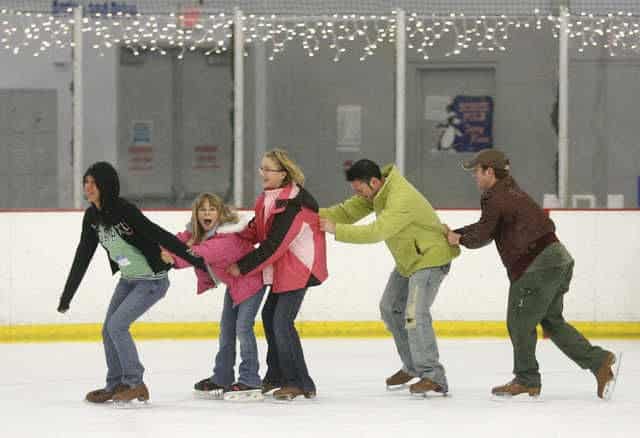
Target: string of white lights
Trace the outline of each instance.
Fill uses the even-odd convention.
[[[100,53],[115,46],[128,47],[135,56],[146,51],[166,55],[174,52],[180,60],[187,51],[204,50],[207,55],[219,54],[229,50],[231,46],[233,19],[229,13],[208,13],[195,9],[186,9],[180,13],[148,14],[109,13],[85,15],[82,22],[82,32],[90,37],[87,46],[96,49]],[[337,62],[349,51],[356,51],[361,62],[375,54],[377,49],[385,44],[393,44],[396,36],[396,16],[392,13],[388,15],[330,15],[322,16],[244,15],[242,24],[247,46],[259,42],[268,47],[268,60],[274,60],[290,46],[299,45],[309,57],[318,56],[323,46],[330,50],[333,60]],[[428,61],[436,48],[444,51],[445,56],[453,56],[472,51],[505,52],[513,33],[522,30],[545,31],[549,29],[556,39],[560,31],[560,16],[541,16],[537,10],[531,16],[467,16],[463,14],[433,15],[408,14],[406,24],[407,46]],[[73,47],[73,29],[75,25],[71,8],[55,15],[6,9],[0,9],[0,49],[16,55],[27,53],[37,56],[52,49]],[[579,53],[595,49],[604,50],[611,56],[640,53],[640,16],[620,11],[603,16],[584,13],[566,16],[569,35]]]

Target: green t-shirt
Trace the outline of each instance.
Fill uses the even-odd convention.
[[[122,238],[113,227],[107,228],[100,224],[98,231],[98,237],[101,244],[108,252],[110,257],[119,267],[123,278],[128,279],[146,279],[150,280],[164,278],[168,275],[165,271],[154,273],[143,254],[135,247],[131,245]]]
[[[573,258],[561,242],[554,242],[543,250],[534,260],[525,272],[531,272],[549,269],[569,264],[573,262]]]

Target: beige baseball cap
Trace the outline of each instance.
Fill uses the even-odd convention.
[[[510,163],[503,152],[495,149],[485,149],[475,155],[473,159],[463,162],[462,165],[465,170],[469,170],[474,169],[477,165],[485,166],[500,170],[509,170]]]

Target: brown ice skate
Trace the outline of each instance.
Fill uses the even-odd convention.
[[[148,389],[144,383],[142,383],[133,387],[128,387],[126,390],[119,392],[113,396],[113,401],[117,403],[126,403],[136,399],[141,402],[145,402],[149,400],[149,393]]]
[[[531,397],[539,397],[541,390],[541,386],[533,387],[535,386],[530,387],[522,384],[518,382],[515,379],[510,382],[506,384],[492,388],[491,392],[493,395],[503,397],[509,397],[516,396],[520,394],[527,394]]]
[[[614,379],[614,374],[612,368],[616,361],[616,358],[614,354],[608,351],[602,364],[595,374],[596,379],[597,383],[597,396],[602,399],[604,396],[605,389],[608,383]]]
[[[128,386],[122,384],[118,384],[113,390],[109,391],[102,389],[94,390],[86,394],[85,400],[92,403],[105,403],[112,400],[115,394],[123,391],[128,389]]]
[[[400,387],[404,385],[414,378],[414,377],[408,374],[401,369],[394,374],[386,379],[386,384],[388,389],[392,389]]]
[[[311,399],[316,397],[316,391],[304,391],[297,387],[289,386],[285,386],[278,390],[273,393],[273,397],[277,400],[292,400],[301,395],[305,397],[303,398]]]
[[[429,392],[433,392],[438,393],[443,395],[447,395],[447,390],[440,385],[435,383],[428,378],[424,378],[419,381],[409,386],[410,394],[418,394],[426,396]]]

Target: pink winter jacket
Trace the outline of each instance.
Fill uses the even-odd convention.
[[[320,228],[317,203],[310,193],[295,184],[291,184],[282,188],[263,192],[258,198],[255,205],[255,215],[249,224],[239,235],[249,242],[261,245],[236,262],[242,275],[253,275],[257,272],[271,273],[265,281],[272,284],[271,293],[281,293],[319,285],[328,277],[326,258],[325,234]]]
[[[262,272],[256,271],[247,276],[233,277],[225,272],[226,268],[254,249],[251,243],[241,238],[236,233],[246,226],[246,222],[238,224],[226,224],[218,228],[214,235],[202,242],[191,247],[192,251],[204,258],[206,263],[210,265],[216,277],[227,285],[234,304],[239,304],[257,293],[263,287]],[[197,293],[200,294],[216,286],[205,271],[195,270],[197,278]],[[186,268],[191,266],[188,262],[174,255],[174,268],[179,269]],[[189,230],[177,234],[177,238],[183,242],[187,242],[193,235]]]

